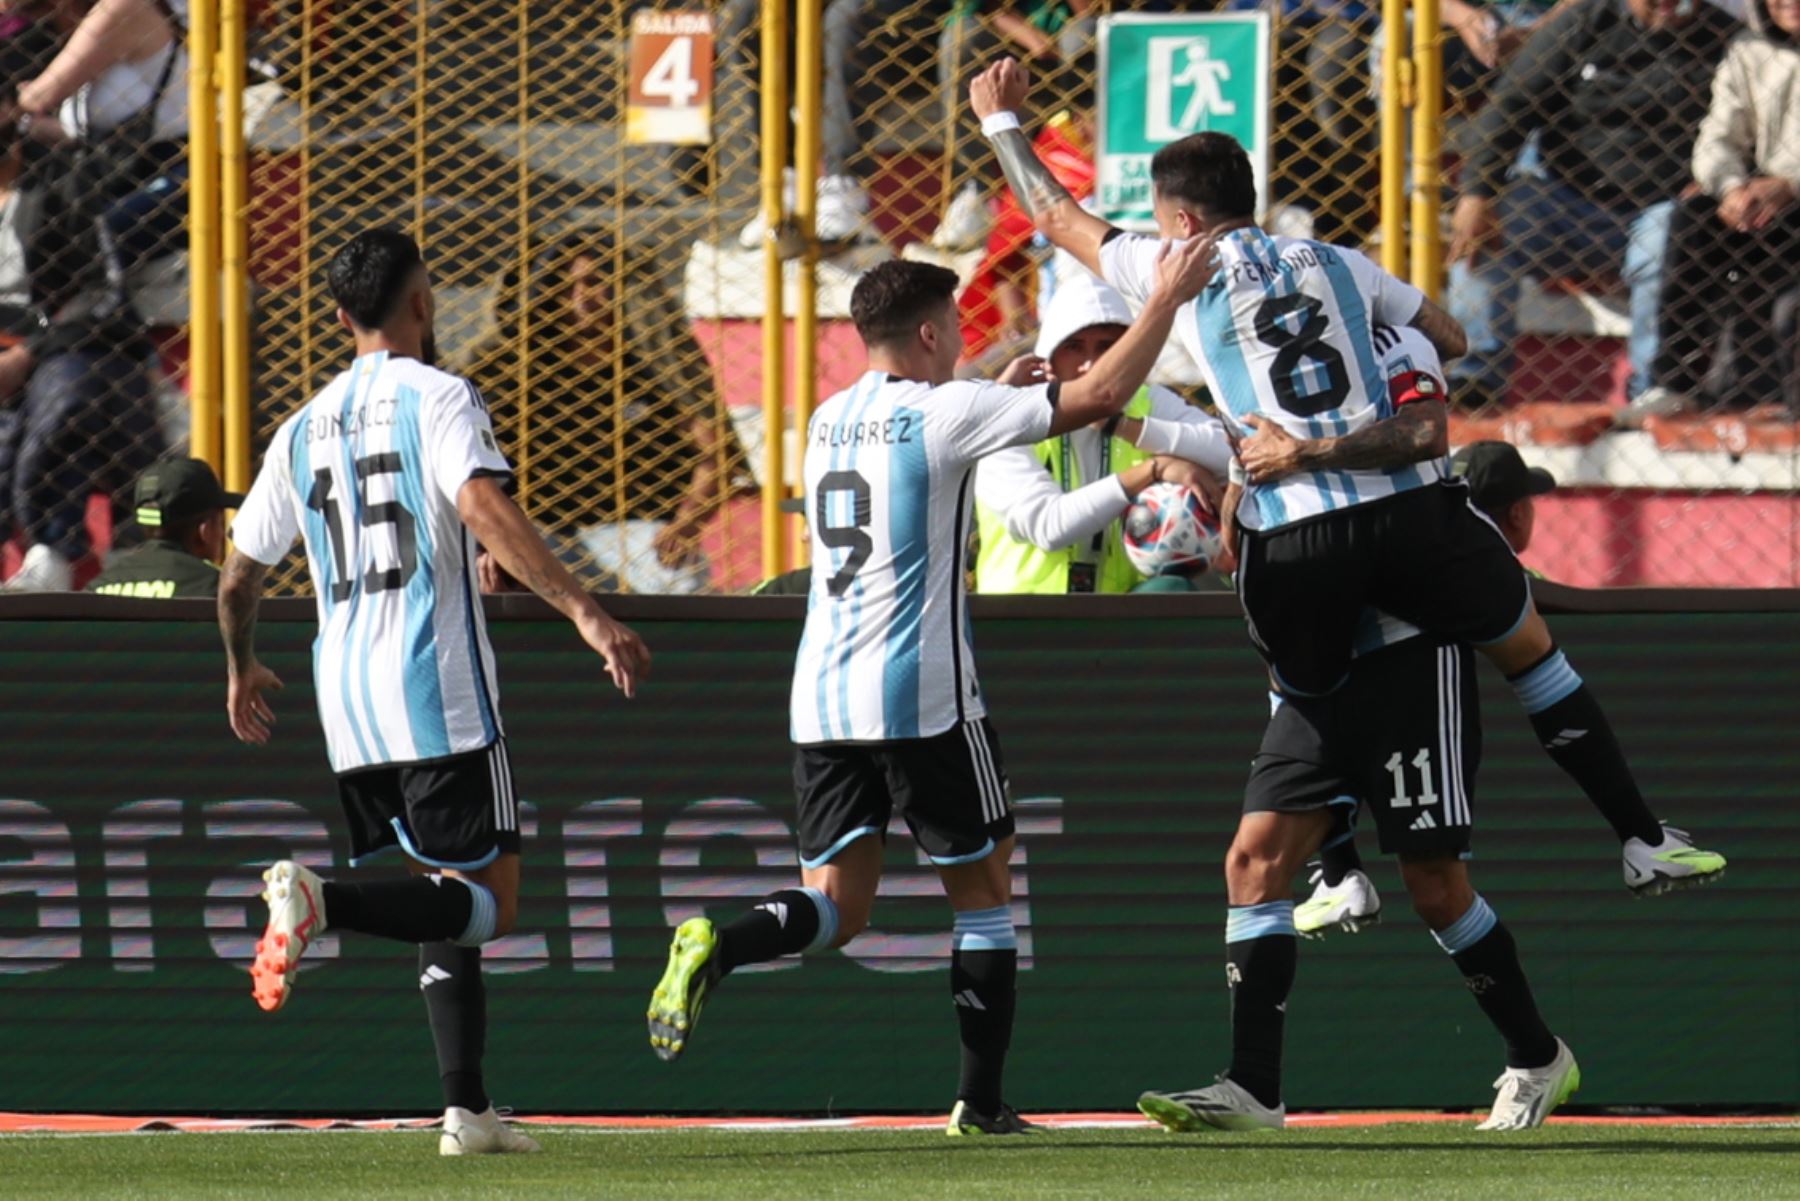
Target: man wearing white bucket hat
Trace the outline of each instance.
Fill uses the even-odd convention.
[[[1214,502],[1232,450],[1221,423],[1165,387],[1144,385],[1117,418],[1027,446],[1008,448],[982,459],[976,472],[976,492],[980,547],[976,565],[977,590],[983,593],[1126,593],[1144,581],[1122,553],[1120,519],[1140,491],[1162,480],[1188,484]],[[1034,353],[1011,363],[1001,381],[1021,387],[1049,378],[1068,383],[1083,376],[1134,319],[1121,294],[1084,273],[1059,286],[1046,309]]]

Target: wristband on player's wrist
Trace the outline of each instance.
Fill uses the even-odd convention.
[[[983,136],[990,139],[1005,131],[1022,129],[1022,125],[1016,113],[1011,111],[999,111],[990,114],[982,119],[981,130]]]
[[[1228,462],[1228,483],[1241,487],[1247,484],[1247,473],[1239,460],[1234,457]]]

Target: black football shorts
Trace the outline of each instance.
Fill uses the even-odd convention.
[[[999,841],[1015,833],[1014,815],[997,736],[986,718],[958,723],[937,736],[875,743],[830,743],[797,746],[794,761],[801,860],[805,868],[821,867],[857,839],[872,834],[884,839],[892,814],[898,811],[933,864],[947,866],[976,861],[991,853]]]
[[[1475,656],[1467,646],[1439,644],[1417,637],[1356,658],[1346,684],[1328,697],[1284,697],[1273,714],[1252,768],[1244,805],[1245,812],[1302,812],[1337,804],[1352,805],[1372,812],[1383,852],[1412,856],[1466,853],[1470,845],[1473,794],[1482,748]]]
[[[1237,589],[1253,641],[1269,665],[1279,690],[1288,695],[1323,695],[1338,687],[1349,673],[1356,629],[1365,609],[1377,609],[1420,627],[1438,641],[1487,645],[1507,639],[1524,621],[1530,600],[1528,576],[1498,529],[1472,505],[1461,480],[1417,488],[1389,497],[1333,511],[1267,532],[1242,531]]]
[[[375,766],[338,775],[339,796],[350,829],[352,866],[391,849],[401,850],[415,860],[435,867],[471,871],[486,867],[502,854],[520,851],[517,807],[505,740],[501,737],[486,748],[423,763]]]

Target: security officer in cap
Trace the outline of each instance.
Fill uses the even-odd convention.
[[[196,459],[178,459],[156,464],[139,477],[135,490],[136,520],[147,536],[143,544],[114,558],[107,568],[88,585],[89,592],[148,599],[187,597],[214,598],[217,593],[219,572],[216,563],[224,558],[226,535],[225,510],[240,507],[244,495],[224,491],[209,465]]]
[[[1557,487],[1555,478],[1546,469],[1527,466],[1516,448],[1502,441],[1480,441],[1463,448],[1453,458],[1452,475],[1467,480],[1473,504],[1493,521],[1516,554],[1523,555],[1531,543],[1535,522],[1535,498],[1549,493]]]

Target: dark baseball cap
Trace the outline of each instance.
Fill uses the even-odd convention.
[[[1527,466],[1515,446],[1501,441],[1480,441],[1472,444],[1457,452],[1452,461],[1452,475],[1467,479],[1473,502],[1481,509],[1491,511],[1506,507],[1525,497],[1547,494],[1556,488],[1556,480],[1546,469]]]
[[[140,525],[160,527],[187,518],[218,510],[239,508],[244,500],[244,494],[225,492],[210,465],[198,459],[175,459],[153,465],[140,476],[135,489],[136,520]]]

